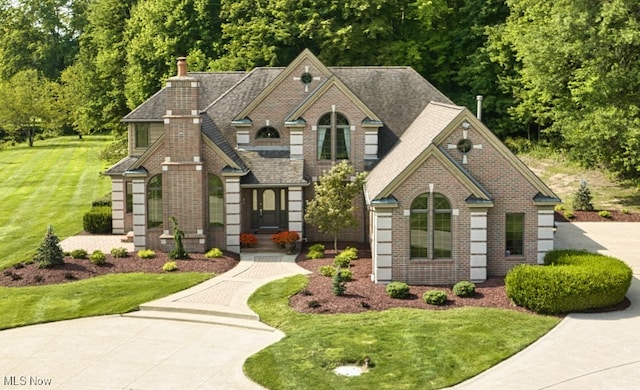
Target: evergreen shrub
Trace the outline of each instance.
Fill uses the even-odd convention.
[[[150,259],[155,257],[155,253],[153,250],[149,249],[145,249],[143,250],[139,250],[137,254],[139,255],[137,256],[143,259]]]
[[[112,248],[110,252],[113,257],[118,258],[123,258],[128,257],[128,252],[126,248],[119,247],[117,248]]]
[[[165,263],[162,268],[164,272],[172,272],[178,270],[178,266],[176,262],[175,261],[171,261]]]
[[[48,268],[57,265],[64,264],[64,253],[59,244],[59,239],[55,234],[51,225],[49,225],[43,241],[39,246],[33,260],[38,263],[39,268]]]
[[[430,291],[426,291],[423,295],[423,299],[425,303],[433,305],[443,305],[447,300],[447,294],[445,291],[439,290],[428,290]]]
[[[456,283],[453,288],[453,291],[456,296],[463,297],[470,297],[474,295],[475,293],[475,288],[476,288],[475,284],[469,281],[463,281]]]
[[[338,268],[333,276],[332,281],[332,292],[337,296],[342,296],[345,294],[346,290],[346,284],[344,279],[342,275],[343,275],[340,269]]]
[[[516,304],[539,313],[551,314],[577,312],[593,309],[608,307],[621,302],[630,287],[633,274],[631,268],[621,260],[600,254],[577,250],[557,250],[548,252],[544,258],[545,266],[523,265],[517,266],[510,270],[505,279],[506,291],[508,297]]]
[[[86,250],[82,249],[75,249],[70,252],[70,256],[75,259],[87,259],[88,255],[88,253]]]
[[[223,252],[218,248],[213,248],[209,250],[205,255],[206,258],[219,258],[223,257]]]
[[[103,206],[98,207],[94,207],[83,216],[83,226],[84,230],[93,234],[110,234],[112,231],[112,212],[111,207]]]
[[[399,299],[403,299],[408,297],[410,292],[410,288],[407,283],[401,282],[390,282],[386,287],[386,292],[389,297]]]
[[[106,262],[106,255],[100,250],[95,250],[89,257],[90,261],[94,264],[100,266],[105,264]]]

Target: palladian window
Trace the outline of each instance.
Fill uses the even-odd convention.
[[[268,126],[266,126],[259,129],[256,134],[256,138],[259,139],[276,139],[280,138],[279,132],[274,127]]]
[[[317,152],[319,160],[348,160],[350,157],[350,148],[351,144],[349,123],[346,117],[340,113],[332,112],[323,115],[318,121],[317,132]]]
[[[431,196],[427,193],[424,193],[415,198],[411,205],[410,218],[410,254],[412,258],[438,259],[441,258],[451,258],[452,254],[452,216],[450,203],[444,195],[436,193]]]

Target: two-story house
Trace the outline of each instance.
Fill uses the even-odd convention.
[[[240,233],[291,230],[310,241],[330,239],[304,222],[305,201],[314,197],[314,182],[336,162],[346,160],[359,172],[369,172],[363,195],[355,201],[360,226],[341,233],[341,240],[370,242],[373,254],[372,278],[382,284],[396,279],[415,284],[447,284],[462,280],[483,280],[492,275],[504,275],[514,264],[539,262],[544,254],[553,247],[553,207],[560,200],[468,110],[455,104],[409,67],[327,67],[306,49],[286,68],[257,68],[249,72],[188,73],[184,57],[178,60],[178,75],[169,79],[165,87],[125,117],[129,136],[129,155],[105,172],[112,178],[113,232],[118,235],[133,230],[135,249],[150,248],[169,251],[173,245],[170,217],[175,217],[186,235],[184,241],[187,251],[202,252],[214,247],[240,252]]]

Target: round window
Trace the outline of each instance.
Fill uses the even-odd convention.
[[[312,73],[306,72],[301,75],[300,79],[303,84],[308,84],[312,82],[313,78],[311,74]]]
[[[465,154],[469,152],[472,148],[473,146],[472,142],[468,139],[464,138],[466,139],[461,139],[457,144],[457,148],[461,153]]]

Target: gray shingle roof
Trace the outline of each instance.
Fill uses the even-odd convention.
[[[127,156],[108,169],[108,170],[103,173],[108,176],[116,176],[121,175],[132,167],[138,161],[139,157]]]
[[[304,160],[293,160],[289,158],[288,152],[261,152],[255,151],[239,150],[238,152],[249,168],[251,172],[242,178],[241,184],[246,185],[267,185],[271,186],[286,185],[290,185],[305,186],[309,184],[309,180],[304,177],[303,170]]]
[[[214,121],[210,118],[208,114],[204,113],[202,115],[202,132],[209,138],[234,162],[241,171],[246,172],[248,169],[241,157],[237,154],[235,149],[231,146],[222,134]]]
[[[246,72],[218,72],[214,73],[194,72],[187,75],[200,81],[200,110],[204,110],[212,102],[232,87],[246,75]],[[166,108],[166,89],[163,88],[123,118],[123,122],[148,121],[162,121]]]
[[[390,182],[403,173],[406,169],[432,142],[435,137],[442,131],[459,115],[463,112],[464,108],[462,107],[438,103],[430,103],[415,119],[400,138],[399,142],[395,146],[375,168],[368,174],[366,185],[367,197],[371,200],[377,199]]]

